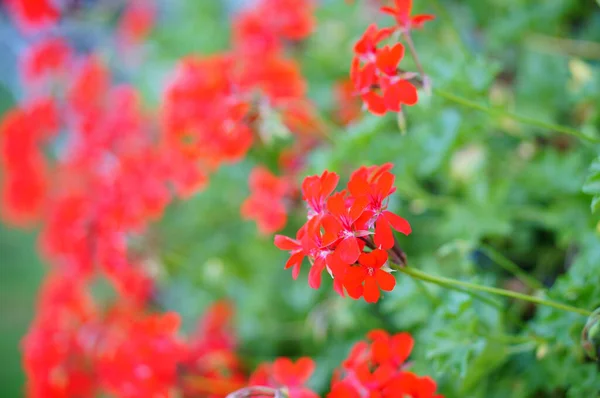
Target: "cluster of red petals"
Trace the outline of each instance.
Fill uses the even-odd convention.
[[[311,105],[306,96],[307,86],[297,63],[285,55],[285,44],[307,38],[314,26],[314,3],[309,0],[264,0],[234,16],[232,49],[224,53],[201,57],[191,56],[180,61],[164,98],[164,127],[168,144],[181,153],[200,170],[198,177],[204,177],[224,163],[235,162],[244,158],[252,146],[263,134],[261,121],[268,113],[277,112],[288,129],[297,134],[298,148],[306,147],[320,127]],[[251,177],[251,195],[241,210],[245,218],[257,220],[261,233],[271,233],[280,229],[286,224],[287,212],[283,202],[288,190],[283,181],[291,176],[286,175],[279,182],[260,167]]]
[[[408,80],[415,74],[402,72],[398,66],[404,56],[405,48],[401,43],[381,47],[380,43],[398,31],[408,33],[413,28],[421,28],[423,23],[434,18],[432,15],[419,15],[411,17],[412,0],[395,0],[395,7],[382,7],[380,11],[395,16],[398,25],[379,29],[375,24],[370,25],[354,46],[354,57],[351,65],[350,76],[354,86],[355,94],[361,97],[369,111],[376,115],[382,115],[389,111],[400,112],[402,105],[412,106],[416,104],[418,100],[417,88]]]
[[[295,42],[305,39],[314,30],[315,22],[314,16],[315,0],[259,0],[253,7],[243,11],[236,16],[233,22],[233,43],[235,48],[246,56],[263,56],[281,51],[286,42]]]
[[[8,112],[0,123],[0,162],[4,171],[0,186],[2,193],[0,208],[0,213],[4,219],[16,225],[27,225],[39,218],[43,211],[49,187],[49,179],[48,165],[43,155],[42,145],[57,133],[59,126],[59,115],[54,102],[48,99],[38,99]]]
[[[293,268],[293,279],[297,278],[304,258],[308,257],[311,267],[309,274],[309,285],[316,290],[321,285],[321,274],[325,269],[334,279],[334,288],[342,297],[347,292],[354,300],[363,297],[368,302],[377,302],[380,296],[380,290],[391,291],[395,285],[395,280],[389,273],[387,250],[393,249],[395,243],[392,228],[407,235],[411,232],[410,223],[387,209],[389,196],[395,192],[394,183],[395,176],[389,171],[393,165],[389,163],[381,166],[361,167],[352,174],[346,190],[334,193],[340,177],[335,173],[326,171],[320,176],[310,176],[305,179],[302,185],[303,198],[308,208],[308,220],[299,230],[295,239],[280,235],[275,235],[275,244],[279,249],[291,252],[285,268]]]
[[[290,398],[318,398],[318,395],[312,390],[305,386],[315,369],[315,363],[311,358],[305,357],[301,357],[295,362],[288,358],[284,357],[279,357],[272,363],[264,363],[258,366],[250,377],[248,386],[257,386],[270,387],[279,390],[285,390]]]
[[[28,377],[27,396],[45,398],[60,397],[93,396],[99,392],[109,393],[119,397],[166,396],[176,381],[177,365],[186,355],[186,347],[178,337],[179,317],[176,313],[146,314],[122,301],[103,311],[88,293],[89,286],[80,279],[54,272],[45,282],[38,306],[38,310],[31,329],[23,341],[25,371]]]
[[[287,221],[287,208],[286,203],[292,191],[291,184],[289,180],[285,177],[278,177],[273,174],[266,168],[262,166],[258,166],[251,171],[249,183],[251,194],[243,203],[241,209],[241,214],[244,219],[255,220],[260,233],[266,235],[273,233],[283,228]]]
[[[390,335],[382,330],[374,330],[368,333],[368,340],[359,342],[354,345],[348,357],[334,375],[331,392],[326,397],[331,398],[357,398],[370,397],[393,398],[399,397],[414,398],[443,398],[436,393],[437,386],[434,380],[429,377],[420,377],[407,370],[408,366],[406,362],[413,348],[414,340],[408,333],[401,333]]]

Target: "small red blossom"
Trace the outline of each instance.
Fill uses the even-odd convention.
[[[337,370],[333,379],[331,391],[326,397],[331,398],[378,397],[387,398],[404,397],[417,398],[444,398],[440,395],[435,394],[437,387],[435,381],[428,377],[420,377],[406,370],[407,366],[405,362],[413,347],[413,338],[407,333],[400,333],[391,336],[382,330],[373,330],[368,335],[371,341],[360,341],[352,348],[347,360],[343,362],[342,368]]]
[[[276,388],[277,389],[285,389],[291,398],[318,398],[317,394],[305,385],[310,378],[315,369],[315,365],[313,360],[307,357],[301,357],[295,363],[288,358],[280,357],[275,360],[272,364],[264,364],[259,366],[255,372],[250,378],[250,386],[257,385]]]
[[[422,28],[423,24],[428,21],[433,20],[436,16],[429,14],[422,14],[411,16],[412,6],[412,0],[395,0],[395,7],[382,7],[381,11],[393,16],[395,18],[398,25],[402,30],[407,32],[412,28],[418,29]]]
[[[344,285],[349,293],[354,299],[363,296],[366,302],[374,303],[378,301],[380,296],[380,289],[387,291],[393,290],[396,282],[394,277],[388,272],[381,269],[386,263],[388,259],[387,253],[379,248],[371,252],[361,254],[358,260],[359,266],[354,266],[349,268],[344,277]]]
[[[275,245],[282,250],[289,251],[291,255],[284,268],[293,268],[293,279],[298,277],[303,259],[307,256],[311,264],[308,281],[311,288],[320,288],[322,271],[326,270],[333,278],[334,290],[343,296],[346,292],[354,298],[364,297],[367,302],[376,302],[380,296],[379,288],[390,292],[395,285],[395,280],[390,274],[382,269],[388,258],[386,251],[392,249],[395,244],[392,228],[408,235],[411,231],[407,221],[388,210],[388,198],[394,191],[394,176],[390,173],[391,163],[380,166],[362,167],[353,173],[348,184],[348,189],[337,193],[333,193],[340,177],[335,173],[325,171],[322,175],[306,177],[302,185],[303,198],[308,207],[308,220],[299,230],[295,239],[279,235],[275,235]]]
[[[329,196],[334,190],[339,180],[339,176],[335,173],[324,171],[321,176],[312,176],[305,178],[302,184],[302,188],[303,198],[307,203],[309,207],[309,212],[308,217],[310,218],[316,215],[322,214],[325,210],[326,206],[326,202]]]

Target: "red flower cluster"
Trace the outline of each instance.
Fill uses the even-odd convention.
[[[352,62],[350,73],[350,77],[354,85],[356,94],[360,96],[371,113],[378,115],[384,115],[387,111],[400,112],[402,105],[416,105],[418,98],[416,87],[408,80],[416,74],[403,72],[398,69],[398,65],[403,58],[405,51],[404,46],[400,43],[390,46],[378,47],[380,43],[398,31],[408,34],[410,28],[420,28],[424,22],[435,18],[431,15],[418,15],[414,17],[409,17],[412,6],[412,0],[396,0],[396,8],[386,7],[381,8],[382,12],[392,14],[396,19],[398,26],[379,29],[375,24],[369,26],[359,41],[354,46],[355,55]]]
[[[399,397],[416,398],[442,398],[442,396],[435,394],[437,386],[434,380],[428,377],[420,377],[406,370],[407,366],[406,361],[412,350],[414,343],[413,338],[407,333],[401,333],[391,336],[383,330],[374,330],[368,333],[368,341],[361,341],[354,345],[348,357],[334,376],[331,392],[326,397],[331,398],[355,398],[370,397],[393,398]]]
[[[277,390],[285,390],[290,398],[318,398],[317,394],[305,385],[310,378],[315,369],[315,365],[313,360],[307,357],[301,357],[295,363],[287,357],[281,357],[276,359],[273,363],[266,363],[259,365],[250,377],[249,386],[259,386],[270,387]]]
[[[234,47],[244,55],[248,57],[263,56],[282,52],[285,41],[292,42],[303,40],[313,31],[315,23],[314,18],[314,0],[259,0],[251,9],[245,10],[235,17],[233,24],[233,39]]]
[[[390,269],[386,265],[388,258],[387,250],[392,249],[395,245],[392,228],[407,235],[411,232],[410,224],[399,216],[387,210],[388,197],[396,190],[393,186],[395,176],[389,171],[393,166],[389,163],[381,166],[361,167],[352,174],[347,189],[333,194],[339,179],[337,174],[326,171],[320,176],[311,176],[306,178],[302,185],[303,198],[308,207],[308,221],[300,228],[295,239],[280,235],[275,236],[275,245],[282,250],[290,251],[291,255],[286,264],[286,268],[293,268],[293,278],[297,279],[303,259],[307,256],[311,264],[309,275],[309,285],[316,289],[320,287],[322,271],[326,269],[334,279],[334,289],[342,296],[347,292],[354,300],[362,297],[369,302],[377,302],[380,296],[379,288],[390,292],[395,285],[395,279],[388,273]]]
[[[46,99],[33,100],[22,108],[14,109],[7,113],[0,123],[0,162],[3,167],[4,175],[0,185],[2,191],[1,214],[4,219],[16,225],[26,225],[36,220],[42,213],[48,189],[48,166],[42,151],[42,145],[57,133],[59,126],[59,114],[53,101]]]
[[[36,316],[31,329],[23,342],[25,370],[28,376],[27,396],[48,398],[57,397],[92,396],[101,391],[122,397],[167,396],[169,390],[175,382],[177,365],[185,354],[185,347],[176,335],[179,323],[178,315],[171,313],[160,315],[148,315],[141,313],[139,309],[121,302],[107,312],[102,311],[87,292],[89,285],[76,278],[55,273],[46,280],[40,299]]]

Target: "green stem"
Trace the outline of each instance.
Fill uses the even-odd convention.
[[[530,276],[524,271],[516,264],[507,258],[490,246],[485,244],[480,245],[480,250],[485,254],[493,261],[509,272],[513,274],[522,282],[531,289],[536,290],[542,289],[544,288],[543,284],[536,279]]]
[[[478,291],[508,297],[515,299],[526,301],[551,307],[561,310],[576,313],[587,317],[591,315],[590,311],[560,303],[508,290],[492,287],[477,284],[444,277],[431,275],[410,267],[401,267],[393,264],[391,268],[417,279],[447,287],[448,286]]]
[[[434,87],[433,92],[440,97],[467,107],[475,109],[493,116],[502,116],[507,117],[524,124],[533,126],[548,130],[555,131],[570,135],[595,143],[600,143],[600,138],[592,137],[586,135],[575,129],[569,127],[542,121],[503,110],[499,109],[494,109],[489,107],[462,97],[458,96],[446,91]]]

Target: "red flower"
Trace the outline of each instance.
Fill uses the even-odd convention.
[[[366,302],[374,303],[378,301],[380,296],[379,288],[385,291],[392,291],[396,283],[395,278],[388,272],[381,269],[388,259],[387,252],[377,249],[371,252],[361,254],[358,260],[359,266],[350,267],[344,276],[344,286],[352,298],[356,298],[363,296]]]
[[[348,186],[351,194],[357,198],[367,198],[369,201],[368,210],[363,217],[371,217],[367,224],[368,226],[375,222],[375,244],[384,249],[391,249],[394,245],[394,239],[391,227],[406,235],[410,234],[411,230],[409,223],[404,219],[387,210],[387,204],[386,200],[396,189],[393,187],[395,176],[388,171],[392,164],[387,164],[378,168],[362,168],[353,173]]]
[[[420,377],[411,372],[401,372],[387,385],[383,391],[382,398],[393,398],[401,396],[411,398],[443,398],[442,395],[435,394],[437,387],[436,382],[428,376]]]
[[[178,315],[174,313],[167,313],[160,315],[142,315],[132,311],[128,308],[116,308],[109,316],[102,340],[97,349],[97,373],[102,386],[108,393],[125,398],[135,398],[143,396],[167,396],[174,385],[177,375],[177,364],[184,358],[185,350],[183,345],[176,336],[180,321]]]
[[[400,111],[401,104],[412,105],[416,104],[418,99],[416,87],[406,80],[403,80],[398,74],[397,65],[402,60],[404,53],[404,46],[399,43],[392,47],[385,47],[377,54],[376,65],[384,77],[380,80],[382,86],[384,102],[387,109],[397,112]]]
[[[313,360],[307,357],[301,357],[294,363],[289,358],[281,357],[275,360],[272,364],[264,364],[260,365],[250,378],[250,385],[263,386],[286,390],[291,398],[319,398],[315,392],[304,386],[314,371],[315,365]]]
[[[407,333],[401,333],[391,336],[381,330],[372,330],[368,335],[373,342],[361,341],[355,344],[342,368],[335,371],[332,383],[332,392],[326,396],[330,398],[363,397],[394,398],[399,397],[424,398],[444,398],[440,395],[435,395],[436,384],[430,377],[419,377],[405,370],[404,360],[408,357],[413,345],[412,337]]]
[[[395,8],[391,7],[382,7],[381,11],[395,17],[398,25],[402,30],[407,31],[413,28],[421,28],[425,22],[433,20],[436,16],[428,14],[423,14],[411,16],[412,4],[412,0],[395,0]]]
[[[290,251],[290,256],[285,265],[285,270],[291,267],[293,268],[292,273],[293,279],[297,279],[301,267],[302,261],[306,255],[303,247],[302,240],[306,232],[306,228],[304,227],[299,230],[295,239],[290,238],[282,235],[276,235],[274,239],[275,245],[281,250]]]
[[[313,360],[307,357],[301,357],[294,364],[289,358],[278,358],[273,363],[273,380],[280,385],[286,386],[294,394],[293,390],[302,388],[310,378],[315,369],[315,365]]]
[[[378,43],[387,38],[393,33],[394,28],[385,28],[379,29],[376,24],[371,24],[364,33],[362,37],[357,41],[354,47],[354,52],[356,56],[368,62],[372,62],[375,60],[375,56],[378,50],[377,47]]]
[[[316,215],[321,214],[325,211],[326,201],[336,187],[339,180],[339,175],[333,172],[324,171],[321,176],[311,176],[305,178],[302,184],[302,188],[303,198],[307,203],[309,207],[309,212],[308,217],[310,218]]]
[[[376,67],[377,66],[373,63],[366,64],[361,70],[359,58],[355,58],[353,61],[350,73],[350,77],[355,86],[356,92],[362,99],[371,113],[378,115],[384,115],[387,111],[386,103],[380,92]]]
[[[409,333],[400,333],[390,336],[385,330],[372,330],[367,335],[372,342],[371,348],[372,352],[372,361],[377,364],[382,365],[387,364],[395,367],[396,368],[402,367],[409,356],[414,345],[414,340]]]
[[[314,10],[314,0],[263,0],[257,7],[256,12],[261,15],[266,24],[269,24],[276,33],[281,37],[290,40],[301,40],[307,37],[313,30],[315,25]]]
[[[358,238],[368,236],[370,232],[364,229],[356,229],[355,223],[363,213],[368,203],[365,197],[353,201],[351,197],[347,202],[345,192],[343,191],[332,195],[327,202],[327,209],[329,213],[323,217],[322,224],[326,233],[324,237],[325,242],[334,242],[339,240],[335,253],[345,264],[354,264],[358,258],[361,252],[361,248],[359,244]]]

